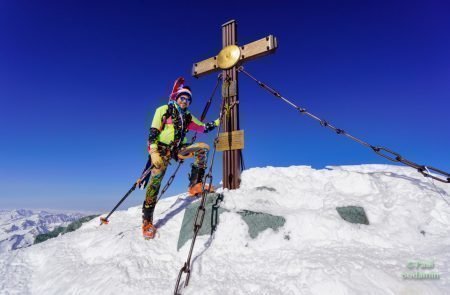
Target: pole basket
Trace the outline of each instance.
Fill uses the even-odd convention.
[[[109,220],[103,217],[100,217],[100,225],[105,224],[109,224]]]

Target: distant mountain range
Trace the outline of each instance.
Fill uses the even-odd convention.
[[[19,210],[0,210],[0,253],[30,246],[34,243],[35,237],[40,234],[44,234],[49,232],[60,226],[66,226],[72,222],[78,220],[87,214],[80,213],[52,213],[47,211],[39,210],[17,209]]]

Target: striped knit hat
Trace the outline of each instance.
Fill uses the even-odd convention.
[[[182,95],[187,95],[192,101],[192,94],[191,90],[189,86],[183,86],[179,88],[176,93],[175,99],[179,99],[177,98]]]

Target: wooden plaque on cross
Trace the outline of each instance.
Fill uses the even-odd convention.
[[[277,39],[271,35],[241,46],[237,45],[237,25],[234,19],[222,25],[222,40],[223,48],[217,55],[202,61],[193,64],[192,75],[197,78],[213,72],[222,70],[222,77],[223,81],[222,92],[223,103],[222,108],[226,111],[222,118],[221,124],[224,133],[218,137],[223,141],[219,144],[223,152],[223,187],[229,189],[235,189],[239,188],[242,163],[243,132],[236,132],[240,131],[239,120],[239,107],[238,74],[237,67],[243,63],[250,60],[275,52],[277,45]],[[239,138],[233,138],[233,136],[239,136]]]

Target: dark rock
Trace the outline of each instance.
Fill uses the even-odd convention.
[[[351,223],[360,224],[364,224],[369,225],[369,222],[365,212],[364,208],[356,206],[347,206],[345,207],[337,207],[336,209],[338,212],[341,218]]]

